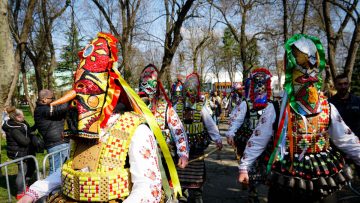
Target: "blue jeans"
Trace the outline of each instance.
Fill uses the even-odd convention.
[[[65,150],[60,153],[57,153],[52,156],[51,155],[49,159],[50,165],[50,170],[49,175],[58,170],[64,162],[68,157],[69,156],[68,151],[69,150]],[[68,143],[62,143],[64,144],[57,145],[48,149],[47,150],[48,153],[51,153],[62,149],[70,147]]]

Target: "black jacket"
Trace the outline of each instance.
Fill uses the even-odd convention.
[[[9,158],[14,159],[26,156],[27,155],[34,155],[35,153],[34,149],[31,143],[31,136],[32,138],[31,130],[29,125],[26,121],[22,122],[17,122],[12,119],[8,119],[3,125],[2,128],[5,132],[6,134],[7,148],[7,154]]]
[[[350,93],[350,95],[348,99],[344,100],[339,98],[338,95],[335,95],[329,99],[329,102],[333,104],[336,107],[344,121],[357,136],[360,137],[360,98]]]
[[[44,140],[46,150],[52,147],[63,143],[66,142],[62,137],[62,133],[64,129],[64,121],[68,107],[68,104],[65,104],[54,107],[53,112],[54,113],[50,114],[50,106],[37,103],[37,105],[35,109],[34,114],[35,127],[42,136]]]

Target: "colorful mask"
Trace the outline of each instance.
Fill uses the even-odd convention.
[[[323,47],[319,39],[315,37],[301,34],[296,34],[285,43],[286,55],[286,63],[285,74],[286,74],[284,87],[288,95],[290,105],[294,111],[302,115],[309,115],[321,112],[319,100],[319,96],[322,83],[322,77],[321,72],[325,66],[325,56]]]
[[[196,108],[196,103],[199,99],[200,91],[200,84],[199,77],[197,73],[193,73],[189,75],[188,75],[184,83],[183,90],[183,96],[185,99],[185,108],[189,108],[195,110]]]
[[[176,101],[182,100],[182,96],[183,84],[179,78],[172,86],[171,91],[171,99],[173,104],[175,104],[178,102]]]
[[[168,97],[165,91],[161,82],[158,78],[158,74],[159,72],[157,68],[152,64],[150,64],[144,68],[140,75],[139,88],[139,95],[144,97],[148,97],[149,101],[147,106],[151,109],[156,107],[156,103],[159,98],[161,97],[163,98],[170,104]]]
[[[143,92],[150,100],[154,99],[157,92],[158,86],[158,71],[156,67],[154,65],[150,64],[144,68],[140,75],[139,88],[139,92]]]
[[[253,106],[255,110],[259,110],[264,108],[267,106],[268,100],[271,96],[271,85],[270,87],[271,81],[271,74],[268,69],[262,68],[257,68],[252,71],[251,75],[250,92],[250,99],[253,103]]]
[[[69,101],[72,100],[71,106],[77,109],[77,118],[72,118],[77,120],[75,123],[77,124],[76,128],[77,132],[71,132],[76,136],[88,138],[99,138],[99,134],[100,128],[105,126],[117,103],[121,92],[121,86],[115,83],[119,76],[117,69],[117,50],[116,45],[117,39],[109,34],[99,33],[97,38],[91,41],[83,50],[79,52],[80,62],[75,74],[73,89],[66,95],[57,101],[65,100]]]

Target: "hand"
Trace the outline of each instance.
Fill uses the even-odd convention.
[[[239,179],[238,177],[239,182],[246,185],[249,184],[249,179],[248,172],[246,171],[240,171],[239,174]]]
[[[28,195],[24,195],[17,203],[32,203],[34,201],[33,197],[32,197]]]
[[[232,146],[234,146],[234,138],[230,136],[228,137],[227,138],[227,143]]]
[[[185,168],[188,164],[188,158],[186,157],[180,157],[177,165],[178,166],[181,168]]]
[[[220,139],[216,144],[216,147],[219,149],[217,150],[221,150],[223,146],[222,142]]]

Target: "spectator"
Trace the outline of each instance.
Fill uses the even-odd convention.
[[[360,98],[353,94],[349,92],[349,81],[346,74],[342,74],[338,75],[335,79],[335,87],[337,91],[337,92],[334,96],[329,99],[329,102],[333,104],[337,109],[345,123],[349,126],[356,136],[360,137]],[[357,175],[360,176],[360,167],[356,165],[355,164]],[[349,159],[348,161],[351,163]]]
[[[5,121],[2,127],[6,134],[7,148],[7,156],[11,159],[15,159],[23,157],[29,155],[35,155],[35,152],[31,144],[31,130],[29,124],[25,121],[24,116],[22,111],[13,107],[9,107],[5,109],[9,116],[9,119]],[[33,159],[28,159],[24,161],[23,170],[22,172],[21,168],[21,164],[18,162],[18,172],[15,183],[16,181],[17,192],[16,199],[20,199],[24,195],[25,191],[23,180],[23,175],[24,177],[23,171],[25,174],[25,179],[27,183],[32,176],[34,172],[35,168],[35,164]]]
[[[360,98],[353,94],[349,92],[349,81],[346,74],[339,74],[335,79],[335,87],[337,91],[337,92],[334,96],[329,99],[329,102],[333,104],[338,110],[345,123],[346,123],[355,134],[355,135],[359,137],[360,135],[360,118],[360,104]]]
[[[39,92],[39,96],[35,110],[34,114],[35,126],[44,139],[45,146],[47,153],[51,153],[65,148],[69,147],[68,140],[64,140],[62,134],[64,127],[64,119],[66,115],[68,104],[61,105],[54,108],[52,112],[51,111],[49,104],[54,100],[54,96],[53,92],[47,89],[44,89]],[[68,151],[64,151],[53,156],[50,156],[50,174],[51,174],[60,168],[61,164],[68,156]]]
[[[219,123],[218,117],[219,117],[221,113],[221,99],[218,95],[216,91],[215,91],[211,93],[210,102],[210,107],[212,111],[213,112],[212,117],[216,124],[217,126]]]
[[[228,97],[226,93],[227,92],[223,92],[222,103],[222,113],[221,120],[223,121],[226,119],[224,118],[228,116],[227,111],[227,109],[229,101]]]

